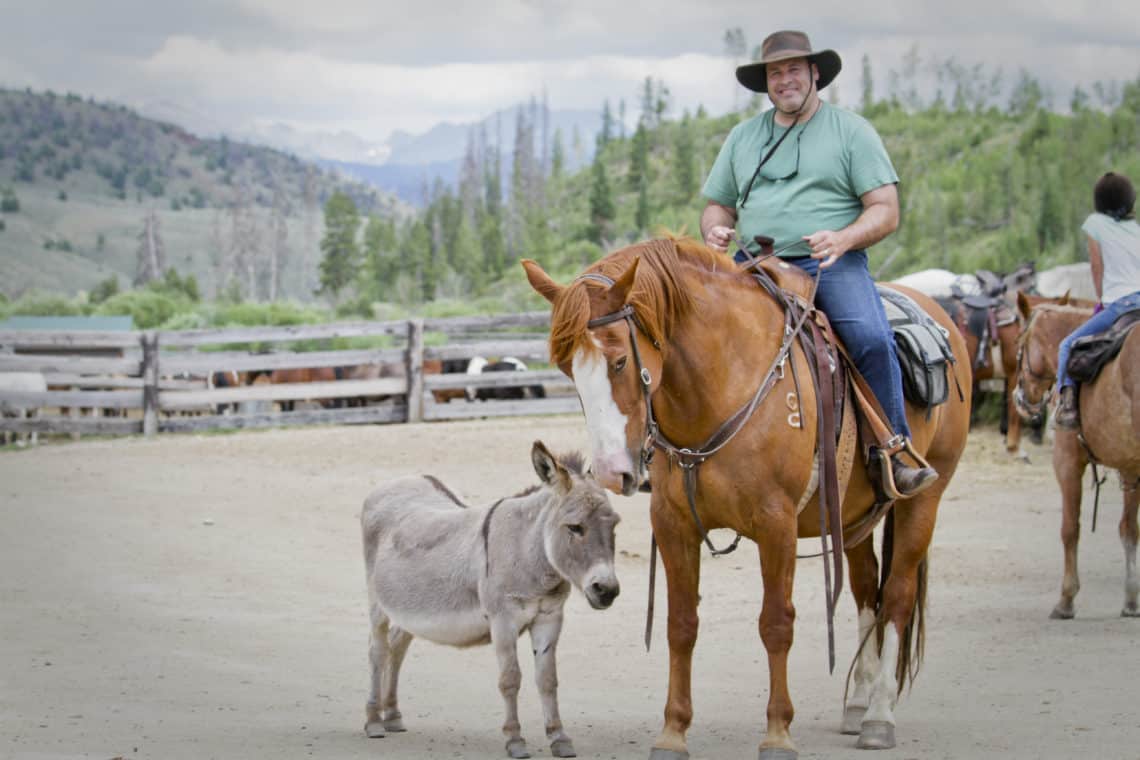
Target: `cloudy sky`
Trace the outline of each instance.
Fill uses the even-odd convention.
[[[636,111],[640,83],[649,75],[664,81],[672,93],[675,113],[702,104],[712,113],[726,112],[741,95],[722,43],[726,28],[742,27],[750,49],[775,28],[806,29],[817,48],[834,47],[844,59],[845,69],[836,82],[841,103],[851,105],[858,99],[862,55],[869,53],[879,92],[885,92],[887,74],[915,44],[923,61],[954,59],[964,65],[983,64],[990,73],[1000,67],[1009,81],[1023,68],[1053,91],[1057,104],[1066,104],[1075,84],[1090,90],[1094,81],[1134,81],[1140,74],[1140,21],[1135,0],[877,0],[819,0],[809,3],[765,3],[754,0],[661,0],[635,3],[622,0],[318,0],[91,0],[0,1],[0,87],[71,91],[165,115],[198,131],[225,130],[235,133],[279,123],[304,131],[350,131],[367,140],[381,142],[395,129],[418,133],[441,121],[471,122],[546,91],[552,109],[599,109],[605,98]]]

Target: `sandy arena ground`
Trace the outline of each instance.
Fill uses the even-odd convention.
[[[365,596],[357,517],[364,495],[387,477],[432,472],[473,503],[483,504],[536,482],[529,459],[530,442],[539,437],[556,451],[586,446],[582,420],[571,416],[400,426],[369,426],[78,442],[0,454],[0,757],[14,760],[319,758],[503,758],[496,661],[490,648],[457,650],[414,642],[401,680],[401,704],[409,732],[369,741],[362,732],[368,675]],[[848,594],[837,618],[837,673],[828,675],[820,560],[802,560],[796,580],[797,632],[790,668],[800,758],[965,759],[1140,758],[1138,620],[1121,619],[1123,561],[1116,530],[1122,498],[1114,475],[1102,493],[1098,532],[1089,534],[1092,497],[1086,492],[1078,618],[1066,623],[1047,619],[1060,585],[1059,499],[1046,449],[1030,446],[1032,465],[1006,459],[996,431],[976,431],[942,508],[932,548],[926,666],[898,709],[898,748],[876,755],[856,752],[853,738],[837,733],[846,668],[854,649],[854,611]],[[642,643],[647,584],[648,496],[613,499],[624,519],[618,530],[622,595],[609,611],[595,612],[574,592],[558,652],[563,720],[581,758],[645,758],[661,724],[667,668],[662,585],[653,648],[647,655]],[[764,721],[768,674],[756,624],[761,594],[757,555],[747,542],[735,555],[704,562],[700,633],[694,665],[694,722],[688,738],[693,758],[754,758]],[[523,644],[522,728],[536,757],[548,757],[527,643]]]

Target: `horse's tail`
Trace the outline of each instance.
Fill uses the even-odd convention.
[[[907,624],[901,633],[896,668],[896,678],[900,695],[907,684],[913,684],[921,667],[925,645],[925,615],[928,568],[928,559],[924,556],[916,568],[916,584],[914,604]],[[890,574],[892,565],[895,521],[893,508],[885,518],[882,542],[882,555],[881,576],[877,602],[878,627],[881,629],[884,624],[882,598],[885,585]]]

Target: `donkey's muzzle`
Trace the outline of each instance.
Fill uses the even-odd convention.
[[[589,585],[586,590],[586,597],[591,606],[595,609],[605,609],[611,606],[613,602],[620,593],[620,585],[616,583],[610,584],[596,582]]]

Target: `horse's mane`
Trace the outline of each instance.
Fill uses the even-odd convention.
[[[1034,333],[1033,329],[1038,321],[1043,314],[1074,315],[1087,317],[1091,316],[1091,310],[1085,307],[1068,304],[1058,304],[1046,302],[1034,306],[1028,322],[1018,337],[1017,342],[1019,348],[1024,347]]]
[[[690,291],[683,282],[685,271],[689,269],[735,277],[744,277],[730,258],[689,237],[669,235],[635,244],[609,254],[586,269],[584,273],[598,273],[616,281],[636,259],[640,259],[628,302],[633,307],[641,327],[650,339],[660,344],[665,341],[676,321],[692,310],[694,301]],[[550,355],[554,364],[569,364],[577,350],[594,351],[595,347],[587,339],[587,323],[591,316],[588,288],[605,287],[596,281],[579,278],[565,288],[553,304],[551,320]]]

